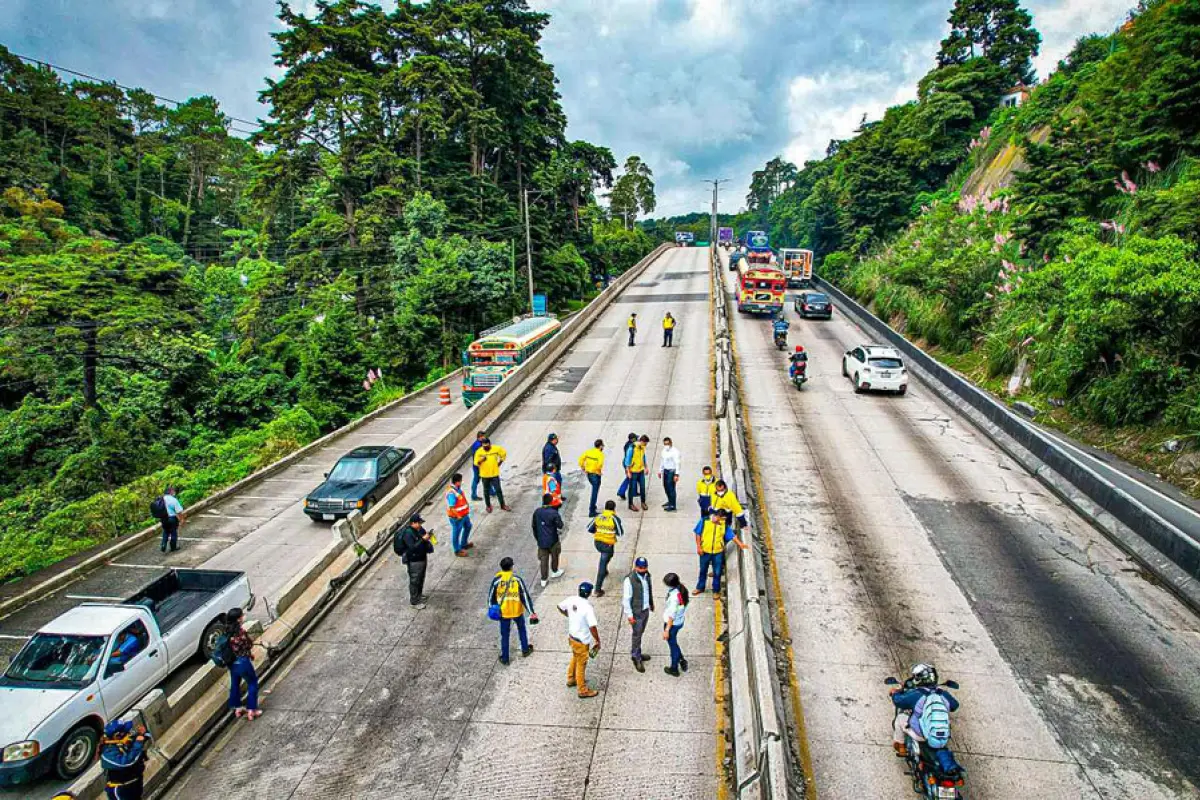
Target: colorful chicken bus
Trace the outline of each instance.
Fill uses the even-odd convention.
[[[751,264],[747,259],[740,259],[738,263],[738,286],[737,307],[739,312],[757,314],[777,314],[782,310],[786,292],[786,280],[784,274],[774,267]]]
[[[485,396],[487,392],[502,382],[507,375],[527,360],[551,339],[561,328],[560,321],[551,316],[527,316],[510,323],[485,330],[476,341],[472,342],[463,354],[464,370],[462,389],[463,401],[468,408]]]
[[[774,254],[770,247],[768,232],[760,230],[752,230],[747,232],[745,239],[747,254],[746,258],[752,264],[767,265],[773,262]]]

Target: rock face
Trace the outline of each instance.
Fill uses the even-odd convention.
[[[1037,409],[1028,403],[1021,401],[1017,401],[1011,405],[1015,411],[1030,419],[1034,419],[1039,413]]]
[[[1019,361],[1007,384],[1007,392],[1010,397],[1016,396],[1027,382],[1029,365],[1027,356],[1022,356]]]
[[[1175,460],[1171,467],[1171,471],[1182,478],[1200,473],[1200,453],[1196,452],[1189,452]]]

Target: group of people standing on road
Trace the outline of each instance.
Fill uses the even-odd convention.
[[[674,332],[677,325],[677,321],[670,312],[666,312],[662,321],[663,339],[662,347],[673,347],[673,342]],[[631,313],[626,324],[628,335],[628,346],[636,346],[637,324],[637,313]]]

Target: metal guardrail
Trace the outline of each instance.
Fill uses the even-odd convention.
[[[770,616],[759,558],[763,542],[753,518],[742,536],[749,549],[735,551],[728,565],[726,615],[729,659],[736,793],[739,800],[785,800],[789,795],[789,749],[784,737],[788,735],[781,711],[783,705],[772,643]],[[717,250],[710,248],[710,271],[712,280],[716,391],[714,413],[718,426],[718,463],[722,477],[749,509],[754,504],[745,432],[739,414],[740,405],[729,324],[729,309]]]
[[[1085,462],[1083,458],[988,394],[917,347],[843,292],[820,278],[813,281],[841,304],[841,309],[862,327],[904,353],[911,368],[929,387],[964,413],[980,430],[1042,481],[1062,499],[1164,583],[1192,608],[1200,612],[1200,543],[1188,532],[1149,506],[1153,491],[1139,485],[1139,498]],[[1122,476],[1122,484],[1136,483],[1128,476]],[[1191,530],[1200,532],[1200,518]]]

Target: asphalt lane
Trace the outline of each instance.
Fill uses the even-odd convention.
[[[120,602],[174,567],[226,569],[246,572],[258,600],[249,617],[265,621],[279,590],[313,559],[333,535],[329,523],[314,523],[303,513],[301,501],[341,456],[358,446],[387,444],[414,448],[419,454],[467,412],[460,399],[461,387],[456,383],[452,388],[452,405],[441,406],[435,393],[420,394],[314,452],[301,461],[186,520],[179,530],[179,551],[161,553],[157,539],[138,546],[74,582],[0,619],[0,653],[6,665],[32,633],[65,611],[87,600]],[[66,785],[48,781],[9,792],[0,790],[0,796],[14,795],[33,800],[48,798]],[[201,662],[197,655],[192,664],[177,671],[163,686],[168,693],[183,683]]]
[[[841,371],[841,355],[869,338],[836,313],[832,321],[801,321],[789,307],[792,344],[803,343],[810,353],[810,382],[799,392],[786,380],[786,356],[773,348],[768,322],[739,316],[734,327],[747,415],[755,445],[787,613],[819,797],[899,797],[909,784],[890,748],[890,706],[883,678],[926,660],[962,683],[954,730],[956,752],[968,770],[968,797],[1181,798],[1200,796],[1200,634],[1196,618],[1001,451],[919,383],[905,396],[857,395]]]
[[[620,608],[620,582],[636,554],[649,557],[661,614],[663,573],[676,570],[692,585],[697,561],[690,531],[695,519],[694,482],[711,452],[710,351],[707,252],[681,249],[668,252],[619,298],[490,437],[509,451],[502,477],[512,512],[484,513],[480,503],[473,504],[475,547],[465,559],[450,554],[448,527],[439,503],[424,514],[439,539],[427,576],[428,608],[417,612],[408,605],[405,569],[390,552],[371,567],[266,689],[261,719],[232,725],[172,789],[171,797],[319,797],[458,798],[505,795],[516,798],[715,798],[719,780],[715,641],[711,593],[694,600],[680,639],[691,669],[679,679],[665,675],[666,647],[653,620],[646,634],[647,672],[636,673],[628,657],[628,628]],[[554,609],[583,580],[594,581],[597,557],[587,526],[587,484],[575,461],[596,437],[608,444],[601,500],[613,498],[619,481],[621,445],[629,431],[652,438],[651,463],[657,468],[662,436],[671,436],[684,453],[679,513],[666,513],[661,485],[651,478],[647,514],[618,509],[626,527],[606,584],[607,596],[595,601],[603,647],[588,669],[589,683],[602,694],[586,701],[564,685],[569,655],[564,620]],[[550,431],[559,435],[567,489],[562,577],[542,589],[536,579],[536,549],[529,517],[540,501],[540,451]],[[531,590],[543,622],[530,629],[535,652],[521,659],[513,633],[514,657],[509,667],[498,664],[497,624],[485,618],[487,589],[504,555],[511,555]],[[661,347],[661,317],[668,310],[680,320],[674,348]],[[624,321],[634,311],[642,322],[637,347],[627,347]]]

